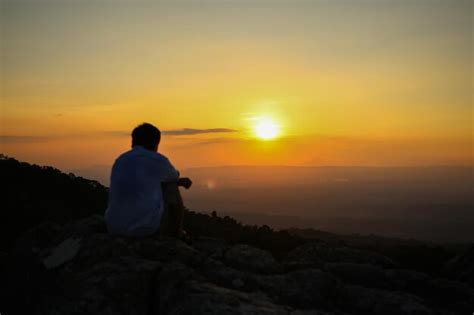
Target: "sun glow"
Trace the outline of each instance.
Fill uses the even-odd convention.
[[[258,119],[255,125],[254,129],[256,136],[260,139],[264,140],[268,140],[275,139],[279,134],[279,126],[272,120],[268,118],[261,118],[263,119]]]

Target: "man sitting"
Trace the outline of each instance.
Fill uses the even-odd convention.
[[[179,173],[165,156],[157,152],[161,137],[161,133],[157,127],[147,123],[143,123],[135,128],[132,133],[132,149],[122,154],[116,159],[111,171],[108,206],[105,213],[105,220],[109,233],[127,236],[144,236],[151,235],[156,233],[178,237],[183,236],[182,224],[184,212],[184,207],[178,186],[182,186],[189,190],[193,182],[188,178],[180,178]]]

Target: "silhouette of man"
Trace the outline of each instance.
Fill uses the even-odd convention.
[[[148,123],[143,123],[135,128],[132,133],[132,149],[122,154],[116,159],[111,172],[108,206],[105,213],[105,220],[109,233],[128,236],[145,236],[157,233],[167,235],[179,237],[183,235],[182,224],[184,212],[184,205],[178,187],[182,186],[189,190],[193,182],[188,178],[180,178],[179,173],[165,156],[157,152],[161,137],[161,133],[158,128]]]

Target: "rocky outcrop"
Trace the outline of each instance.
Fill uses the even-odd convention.
[[[459,280],[464,281],[470,284],[470,286],[474,288],[474,245],[471,245],[467,252],[454,258],[445,265],[444,272],[449,275],[453,275],[455,279]]]
[[[293,250],[288,253],[288,260],[294,262],[304,263],[308,264],[319,265],[329,262],[362,263],[390,267],[396,265],[393,261],[386,257],[376,253],[365,250],[350,248],[343,246],[336,247],[318,243],[308,243]]]
[[[268,274],[277,273],[282,270],[281,265],[277,263],[273,257],[269,252],[243,244],[239,244],[234,246],[225,252],[225,260],[228,265],[237,268],[259,273],[263,273]]]
[[[336,247],[318,243],[305,244],[294,249],[281,259],[276,260],[270,252],[244,244],[229,244],[224,240],[207,237],[195,237],[189,244],[177,239],[163,237],[133,238],[118,237],[107,234],[101,216],[93,216],[64,226],[59,226],[49,223],[40,225],[27,233],[18,241],[17,250],[13,255],[3,257],[10,262],[4,265],[2,301],[9,301],[4,313],[53,314],[266,314],[453,314],[471,313],[474,308],[474,293],[468,285],[458,281],[433,278],[427,274],[399,268],[395,262],[377,253],[342,246]]]

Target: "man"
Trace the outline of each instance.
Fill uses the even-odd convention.
[[[157,152],[161,137],[161,133],[157,127],[147,123],[143,123],[135,128],[132,133],[132,149],[124,153],[117,158],[112,168],[110,184],[108,206],[105,214],[105,218],[108,231],[112,234],[131,236],[145,236],[157,233],[179,237],[183,235],[182,224],[184,207],[178,186],[182,186],[189,190],[193,182],[188,178],[180,178],[179,173],[165,156]]]

